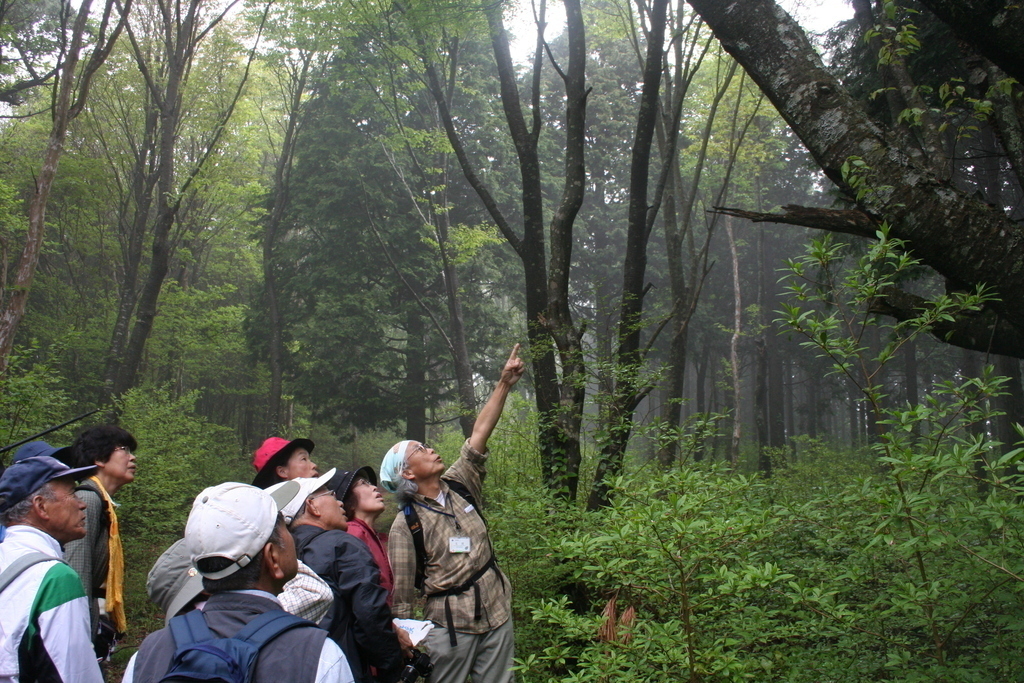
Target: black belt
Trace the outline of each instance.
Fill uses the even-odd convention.
[[[474,592],[474,620],[480,620],[482,616],[481,610],[480,589],[477,582],[490,568],[496,570],[504,588],[504,579],[497,566],[495,557],[493,555],[483,567],[473,574],[471,578],[458,586],[428,594],[427,598],[445,596],[445,613],[449,635],[450,646],[454,648],[457,644],[456,634],[449,600],[450,596],[459,595],[473,588]]]

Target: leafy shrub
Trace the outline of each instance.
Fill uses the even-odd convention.
[[[1000,681],[1024,679],[1024,510],[1024,450],[992,442],[987,425],[996,414],[990,407],[1004,380],[991,374],[935,383],[922,404],[892,407],[875,379],[907,340],[984,303],[985,293],[945,295],[921,307],[919,317],[889,325],[873,314],[874,303],[916,262],[882,230],[876,243],[854,263],[845,263],[847,250],[827,239],[811,246],[805,259],[792,262],[794,304],[787,307],[782,318],[861,390],[880,427],[868,452],[841,454],[812,443],[798,463],[767,482],[720,470],[691,468],[645,477],[636,474],[613,482],[610,507],[582,518],[571,534],[560,528],[540,532],[538,552],[569,568],[590,599],[574,606],[566,596],[545,597],[532,604],[533,620],[549,626],[549,642],[520,650],[518,671],[528,681]],[[882,348],[872,351],[860,340],[867,326],[881,326]]]
[[[125,509],[122,526],[136,538],[152,537],[169,538],[180,537],[194,498],[204,487],[228,480],[248,481],[251,477],[244,454],[230,429],[208,423],[194,412],[197,393],[175,397],[165,388],[145,388],[131,390],[121,402],[122,426],[135,436],[139,444],[137,455],[137,480],[120,491],[119,498]]]
[[[48,364],[33,362],[37,349],[18,347],[11,355],[7,369],[0,377],[0,446],[19,441],[51,426],[61,423],[70,418],[71,400],[63,386],[64,378]],[[57,445],[69,441],[70,430],[40,438]],[[9,463],[12,454],[6,454],[4,460]]]
[[[126,569],[126,610],[129,620],[129,644],[138,644],[146,634],[163,626],[158,608],[149,601],[145,589],[145,581],[150,568],[160,553],[181,536],[195,496],[204,488],[224,481],[237,480],[248,482],[251,477],[246,458],[230,429],[208,423],[195,413],[196,392],[176,397],[165,386],[133,389],[120,401],[121,425],[135,436],[139,444],[136,454],[138,470],[136,480],[117,493],[119,523],[124,541]]]

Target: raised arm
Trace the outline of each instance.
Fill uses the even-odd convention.
[[[512,388],[523,375],[525,368],[524,361],[518,358],[520,345],[516,344],[513,349],[501,372],[499,380],[487,402],[478,415],[471,435],[469,440],[470,446],[480,453],[486,453],[487,443],[502,413],[505,402]]]

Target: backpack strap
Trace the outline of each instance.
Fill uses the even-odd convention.
[[[282,633],[293,628],[307,626],[316,626],[312,623],[280,609],[276,609],[264,613],[252,620],[233,637],[251,643],[259,649]]]
[[[83,483],[78,485],[74,488],[74,492],[85,491],[97,496],[101,503],[101,516],[103,528],[109,528],[110,524],[110,512],[104,498],[94,486],[87,483]]]
[[[403,512],[412,537],[416,562],[414,583],[416,589],[422,593],[424,589],[425,575],[425,568],[427,561],[423,531],[421,522],[418,513],[410,501],[403,508]]]
[[[261,649],[270,641],[285,631],[297,627],[313,626],[313,624],[279,609],[273,609],[255,617],[232,637],[220,637],[209,628],[204,613],[198,609],[170,620],[170,627],[176,650],[171,669],[162,680],[172,681],[185,680],[224,680],[225,675],[229,680],[250,681]],[[213,671],[205,663],[204,659],[218,662]],[[186,659],[187,653],[198,653],[199,658]],[[195,666],[201,662],[204,664],[190,670],[189,665]]]
[[[219,638],[209,628],[201,610],[196,609],[185,614],[174,617],[170,620],[169,625],[175,645],[179,649],[197,643],[213,640]]]
[[[445,613],[450,645],[453,648],[457,646],[457,641],[450,601],[450,596],[462,594],[472,588],[474,592],[474,620],[480,620],[482,616],[481,603],[481,594],[478,582],[486,572],[492,569],[497,572],[504,587],[504,580],[497,566],[495,557],[493,553],[487,563],[476,572],[464,583],[455,587],[429,594],[427,597],[445,597]]]
[[[448,484],[449,488],[457,493],[473,506],[475,510],[485,525],[487,524],[481,509],[474,498],[468,487],[458,480],[452,479],[442,479]]]
[[[475,500],[468,487],[458,480],[450,479],[444,479],[451,490],[457,493],[473,506],[474,510],[483,522],[486,528],[487,523],[480,507]],[[491,544],[491,557],[489,564],[496,562],[496,557],[493,548]],[[484,566],[479,573],[482,577],[488,567]],[[489,545],[490,540],[488,536]]]
[[[279,609],[275,609],[258,615],[232,637],[254,644],[258,649],[283,632],[296,627],[313,625],[312,623]],[[220,639],[208,626],[202,610],[194,610],[185,614],[172,618],[169,623],[176,647],[180,648],[197,643]]]
[[[493,569],[498,572],[504,587],[504,579],[497,567],[495,554],[492,546],[490,559],[463,584],[446,590],[429,594],[425,597],[445,597],[445,609],[450,645],[454,648],[457,644],[449,598],[449,596],[462,594],[472,588],[475,594],[474,620],[479,620],[481,616],[481,599],[479,587],[477,583],[487,571]],[[415,586],[423,595],[425,580],[425,570],[427,559],[422,525],[415,507],[410,501],[402,509],[412,537],[416,561]],[[458,480],[442,478],[452,491],[458,494],[469,503],[486,526],[487,522],[478,504],[467,486]]]
[[[14,580],[30,567],[45,561],[52,561],[63,562],[57,558],[38,552],[34,552],[22,556],[10,564],[0,575],[0,592],[7,588]]]

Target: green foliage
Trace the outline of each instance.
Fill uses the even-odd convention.
[[[38,349],[34,347],[16,347],[10,358],[7,370],[0,377],[0,446],[22,440],[44,429],[69,419],[71,400],[63,386],[64,380],[56,370],[46,363],[34,362]],[[53,435],[46,435],[43,439],[58,445],[61,441]],[[9,453],[3,460],[10,462]]]
[[[884,326],[872,312],[872,303],[916,263],[884,230],[863,256],[854,259],[843,246],[825,239],[809,247],[807,256],[790,264],[793,301],[782,318],[843,375],[858,383],[881,428],[875,442],[861,453],[840,452],[810,438],[799,444],[800,460],[779,470],[769,483],[720,469],[692,467],[652,474],[643,470],[612,482],[611,507],[586,515],[541,500],[543,511],[517,494],[515,507],[504,505],[500,533],[524,549],[523,528],[536,537],[529,552],[512,552],[505,568],[523,580],[534,570],[551,573],[559,594],[527,599],[533,622],[521,630],[517,672],[525,681],[945,681],[1020,680],[1024,610],[1024,450],[994,443],[984,427],[995,415],[990,403],[1004,381],[993,374],[936,382],[920,405],[891,406],[876,380],[907,339],[927,332],[937,322],[977,308],[987,298],[981,293],[940,296],[921,308],[916,319]],[[862,339],[868,326],[882,327],[884,341],[875,348]]]
[[[783,321],[808,339],[805,344],[831,360],[835,371],[847,376],[863,393],[879,425],[879,435],[872,448],[881,473],[845,496],[847,502],[863,509],[872,532],[862,551],[870,557],[880,548],[889,579],[873,591],[872,612],[892,618],[883,624],[874,616],[861,627],[889,643],[887,666],[914,666],[923,680],[937,672],[947,673],[958,658],[994,673],[1008,667],[1008,660],[977,638],[978,631],[989,631],[989,640],[1000,640],[1001,627],[991,628],[994,623],[1019,623],[1024,555],[1018,532],[1024,529],[1024,515],[1019,510],[1021,449],[1004,451],[989,436],[984,426],[996,415],[990,403],[1004,381],[987,368],[983,376],[936,382],[922,404],[891,407],[878,380],[882,368],[894,358],[901,345],[939,323],[979,309],[989,296],[983,291],[942,295],[918,308],[918,316],[887,326],[888,340],[872,352],[863,340],[866,327],[883,325],[873,313],[873,306],[916,261],[883,228],[873,246],[851,267],[846,267],[843,249],[829,240],[816,241],[805,258],[790,263],[789,290],[797,303],[785,307]],[[996,608],[991,599],[996,592],[1004,597]],[[870,575],[864,564],[862,578]]]
[[[231,430],[209,423],[194,412],[198,393],[175,396],[166,388],[141,388],[130,391],[120,403],[122,426],[133,434],[139,443],[137,454],[137,480],[119,492],[119,501],[123,506],[122,525],[126,533],[144,543],[154,540],[167,541],[180,537],[193,499],[204,487],[226,480],[249,480],[245,460]]]
[[[775,668],[768,643],[783,635],[775,629],[798,625],[785,601],[771,594],[793,576],[782,570],[766,553],[779,524],[766,503],[766,487],[756,480],[712,470],[685,469],[650,477],[617,479],[612,489],[613,506],[584,518],[585,526],[564,539],[551,538],[551,552],[571,567],[574,579],[586,588],[594,607],[579,614],[564,597],[537,602],[533,610],[535,620],[556,626],[556,638],[547,649],[521,657],[519,669],[528,680],[603,681],[656,681],[688,679],[690,670],[697,677],[721,677],[725,680],[762,676]],[[635,623],[626,615],[635,609]],[[752,648],[754,657],[743,653]]]

